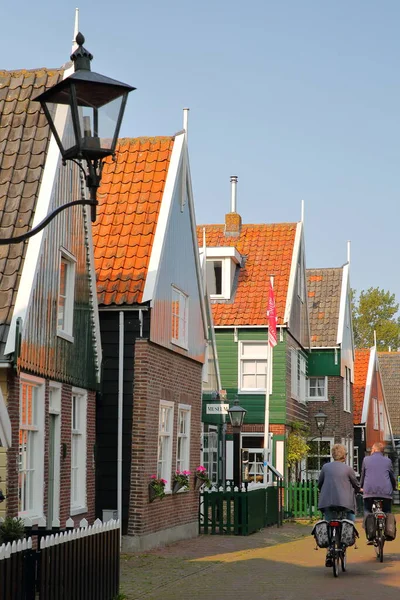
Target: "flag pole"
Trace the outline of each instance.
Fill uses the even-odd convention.
[[[273,354],[273,346],[276,345],[276,311],[274,295],[274,276],[270,276],[270,290],[269,294],[267,315],[268,319],[268,334],[267,357],[266,389],[265,398],[264,431],[264,484],[267,480],[268,464],[269,431],[270,411],[270,396],[272,392]]]

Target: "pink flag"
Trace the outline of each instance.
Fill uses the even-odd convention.
[[[277,346],[277,317],[275,301],[273,286],[271,281],[269,292],[268,305],[268,309],[267,313],[268,317],[268,342],[271,347]]]

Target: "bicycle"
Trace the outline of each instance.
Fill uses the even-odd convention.
[[[386,513],[382,510],[382,499],[374,499],[372,506],[372,513],[375,519],[375,534],[374,538],[373,543],[377,558],[382,563],[384,554],[383,551],[385,541]]]
[[[342,521],[347,517],[347,511],[342,509],[339,507],[331,507],[331,511],[336,514],[336,518],[332,519],[328,521],[328,540],[329,538],[328,554],[332,561],[333,573],[334,577],[339,577],[340,567],[343,573],[346,571],[346,546],[341,542],[342,526]]]

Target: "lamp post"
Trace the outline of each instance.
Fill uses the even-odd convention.
[[[317,413],[316,413],[314,417],[315,418],[316,426],[320,434],[320,438],[322,441],[322,435],[325,428],[327,417],[327,415],[321,411]]]
[[[233,472],[234,484],[240,488],[241,488],[242,475],[241,470],[240,449],[241,445],[240,440],[240,434],[244,419],[247,410],[239,406],[237,398],[232,406],[229,408],[228,412],[233,432],[233,444],[234,448],[233,457]]]
[[[66,203],[52,211],[38,226],[21,236],[0,240],[0,245],[21,242],[33,236],[46,226],[58,213],[73,205],[90,205],[92,209],[92,221],[96,220],[97,190],[100,184],[103,161],[106,156],[114,155],[128,94],[136,88],[91,71],[89,65],[94,56],[82,46],[85,40],[79,32],[75,39],[78,47],[71,56],[75,69],[74,73],[33,99],[40,103],[59,148],[64,165],[68,159],[75,162],[83,172],[90,195],[89,199],[84,198]],[[81,160],[86,164],[86,171],[82,165]]]

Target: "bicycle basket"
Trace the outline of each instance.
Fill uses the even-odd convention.
[[[368,541],[373,541],[376,535],[376,522],[375,515],[371,513],[365,517],[365,530]]]
[[[359,537],[358,531],[355,527],[353,522],[347,519],[342,519],[341,534],[340,540],[342,544],[346,546],[350,546],[354,545],[357,537]]]
[[[315,540],[319,548],[326,548],[329,546],[328,523],[326,520],[319,520],[314,526],[312,531],[312,535],[314,535]]]
[[[386,515],[385,532],[385,536],[386,540],[391,541],[393,541],[396,537],[396,523],[395,516],[391,513],[387,513]]]

